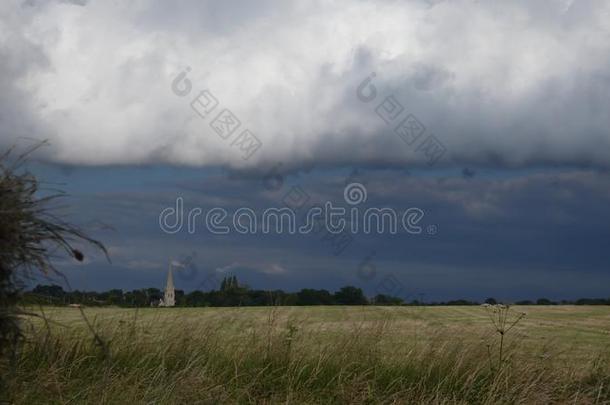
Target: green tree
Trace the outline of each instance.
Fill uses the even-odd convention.
[[[345,286],[335,293],[335,301],[340,304],[345,305],[366,305],[368,302],[362,290],[362,289],[351,286]]]
[[[402,298],[387,295],[383,294],[377,294],[374,299],[374,303],[377,305],[400,305],[404,302]]]
[[[555,303],[550,300],[546,298],[539,298],[536,302],[537,305],[554,305]]]
[[[113,289],[108,292],[108,299],[107,299],[109,304],[114,305],[121,306],[124,302],[123,291],[120,289]]]
[[[296,305],[329,305],[333,303],[333,296],[326,290],[307,289],[303,289],[297,293]]]
[[[196,290],[198,291],[193,291],[185,296],[185,301],[187,306],[197,307],[206,306],[210,304],[207,300],[207,294],[201,291]]]

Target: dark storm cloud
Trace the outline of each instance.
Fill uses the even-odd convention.
[[[463,178],[461,170],[405,173],[399,170],[314,170],[307,174],[287,176],[280,190],[268,190],[256,179],[236,178],[211,170],[173,169],[171,176],[165,170],[117,169],[79,169],[69,174],[71,199],[79,208],[73,212],[76,222],[108,244],[112,260],[108,265],[102,256],[91,256],[85,265],[61,264],[76,288],[102,289],[111,287],[138,288],[146,285],[161,286],[169,262],[195,254],[196,274],[177,274],[178,287],[188,290],[202,287],[209,274],[235,273],[255,288],[299,289],[304,287],[333,288],[354,283],[374,295],[384,277],[391,276],[400,281],[408,294],[426,294],[426,299],[471,298],[482,299],[489,295],[510,299],[529,298],[545,295],[554,298],[603,295],[609,278],[610,215],[606,207],[610,204],[610,174],[591,170],[531,170],[510,173],[480,169],[475,177]],[[417,206],[425,211],[424,225],[433,224],[439,228],[435,235],[384,234],[374,235],[355,234],[353,242],[339,254],[319,235],[252,234],[214,235],[207,231],[202,220],[195,233],[181,232],[171,235],[162,232],[157,223],[161,210],[174,204],[178,196],[184,197],[185,209],[223,207],[230,213],[241,207],[252,207],[257,213],[268,207],[282,207],[286,195],[294,185],[306,190],[314,202],[332,201],[336,205],[343,204],[345,183],[355,180],[364,184],[369,195],[363,207],[390,207],[399,210]],[[368,257],[376,270],[376,278],[362,278],[358,271]],[[43,179],[57,182],[63,175],[61,169],[45,168]],[[98,227],[99,222],[109,225],[110,229]]]
[[[603,0],[501,1],[478,2],[467,0],[446,2],[406,1],[214,2],[180,2],[143,1],[138,3],[13,1],[0,5],[0,112],[0,144],[6,146],[24,135],[52,140],[45,157],[61,163],[98,164],[169,163],[240,168],[268,167],[280,161],[293,168],[355,164],[392,167],[425,165],[426,156],[397,136],[393,128],[408,114],[413,114],[427,130],[425,135],[434,134],[447,150],[438,165],[466,167],[568,165],[607,167],[610,147],[610,17],[610,5]],[[239,153],[209,127],[213,116],[202,120],[188,105],[205,88],[220,102],[217,111],[228,108],[264,145],[250,160],[242,160]],[[192,92],[181,98],[171,91],[172,80],[189,65]],[[375,110],[389,96],[394,96],[401,114],[387,125]],[[377,98],[367,104],[357,97],[356,88],[373,72]]]

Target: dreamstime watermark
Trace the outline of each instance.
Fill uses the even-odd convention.
[[[396,275],[383,269],[383,263],[379,261],[378,254],[374,249],[367,254],[363,253],[364,245],[355,251],[358,255],[363,254],[362,258],[355,263],[354,274],[358,280],[368,286],[368,290],[373,294],[370,298],[375,302],[375,298],[381,295],[388,297],[401,299],[404,303],[417,302],[421,305],[424,294],[417,294],[412,288],[408,288]],[[283,196],[281,202],[296,213],[302,213],[310,207],[320,206],[311,202],[312,198],[301,185],[295,185],[283,190],[285,183],[285,176],[279,169],[282,164],[278,163],[263,179],[263,185],[267,191],[282,191]],[[201,272],[194,263],[195,254],[194,252],[179,262],[177,276],[183,281],[196,284],[205,290],[213,290],[219,288],[221,281],[219,275],[215,272]],[[323,216],[317,220],[312,234],[317,236],[331,247],[333,256],[340,256],[358,239],[346,230],[338,234],[333,234],[326,230]],[[369,182],[360,170],[354,169],[344,180],[343,198],[348,206],[358,205],[366,202],[368,198],[366,186]],[[428,225],[426,232],[431,235],[436,233],[436,225]],[[414,308],[425,308],[418,305]],[[182,211],[183,207],[174,212]]]
[[[183,197],[177,197],[175,206],[163,209],[159,216],[159,225],[162,231],[168,234],[175,234],[182,231],[186,225],[188,233],[193,234],[197,232],[198,223],[202,222],[211,234],[227,234],[234,232],[241,234],[267,234],[271,233],[308,234],[316,231],[322,223],[329,234],[340,234],[346,231],[353,233],[376,234],[397,234],[400,228],[410,234],[421,234],[425,230],[420,224],[425,215],[424,211],[416,207],[409,208],[401,212],[386,207],[382,208],[372,207],[363,211],[357,206],[367,200],[367,190],[361,183],[349,183],[344,190],[344,198],[350,209],[335,205],[330,201],[326,201],[323,205],[311,207],[303,218],[303,223],[298,225],[295,210],[287,207],[274,207],[264,210],[260,216],[252,209],[247,207],[238,208],[231,214],[224,208],[218,207],[210,208],[204,216],[203,208],[194,208],[185,213]],[[427,226],[425,231],[429,234],[436,234],[436,227]]]
[[[354,241],[353,235],[346,231],[336,234],[331,233],[326,230],[323,218],[319,218],[314,229],[312,235],[318,236],[321,241],[331,249],[334,256],[340,256]],[[296,184],[290,187],[288,191],[283,193],[281,200],[284,206],[290,208],[296,213],[302,213],[306,211],[308,206],[310,207],[320,206],[320,204],[312,201],[310,194],[305,190],[303,185]],[[262,179],[263,187],[270,192],[279,192],[284,186],[284,175],[280,169],[284,162],[280,162],[271,168]],[[350,175],[346,180],[345,185],[356,182],[361,183],[365,182]]]

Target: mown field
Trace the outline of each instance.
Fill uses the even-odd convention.
[[[507,403],[541,404],[558,403],[610,403],[610,306],[517,306],[510,309],[507,326],[522,312],[527,315],[504,335],[500,360],[500,334],[490,318],[490,310],[482,307],[333,307],[175,308],[122,309],[116,308],[84,308],[85,319],[78,308],[43,307],[44,317],[26,320],[27,337],[17,361],[6,379],[10,402],[18,404],[58,403],[101,403],[166,404],[199,403],[479,403],[484,404]]]

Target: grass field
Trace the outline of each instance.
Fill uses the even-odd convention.
[[[44,316],[28,323],[27,342],[23,345],[19,359],[7,379],[11,402],[21,404],[48,403],[465,403],[610,403],[610,306],[519,306],[511,308],[508,324],[522,311],[527,315],[505,335],[500,362],[500,336],[484,307],[332,307],[176,308],[121,309],[117,308],[84,308],[89,326],[77,308],[44,307]]]

